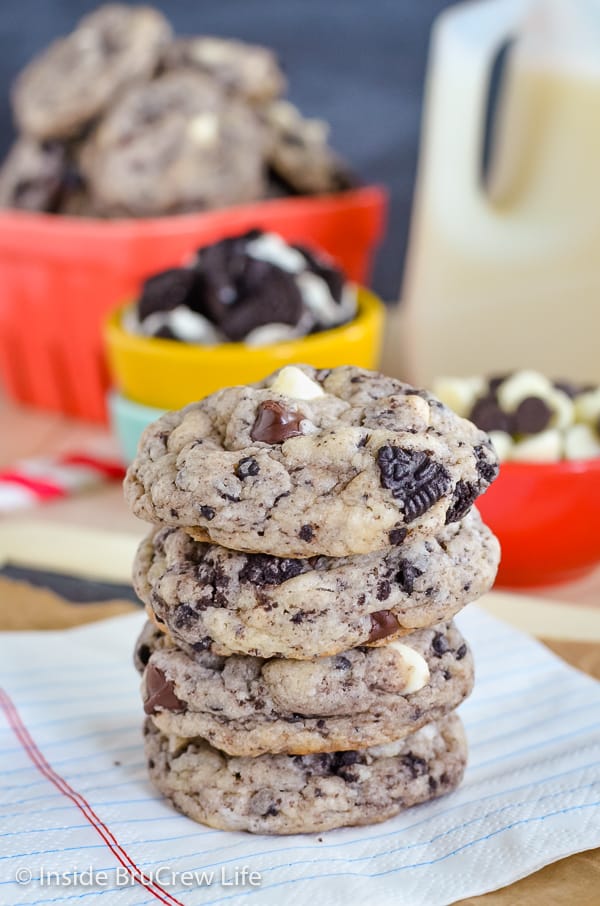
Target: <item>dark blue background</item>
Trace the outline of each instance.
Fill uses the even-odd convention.
[[[333,145],[345,154],[364,180],[385,183],[390,190],[392,206],[388,237],[376,263],[375,286],[385,298],[394,299],[398,294],[406,241],[416,163],[423,83],[430,26],[435,15],[450,3],[445,0],[219,0],[161,0],[152,4],[164,11],[179,34],[204,33],[231,36],[270,45],[278,52],[290,80],[289,96],[305,114],[323,117],[331,123]],[[7,0],[0,4],[0,83],[3,87],[0,110],[0,150],[4,155],[13,135],[7,89],[19,69],[54,37],[68,32],[80,16],[98,6],[97,0]]]

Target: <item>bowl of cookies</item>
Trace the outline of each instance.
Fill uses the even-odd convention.
[[[68,36],[57,40],[18,75],[11,97],[19,135],[0,171],[0,376],[14,399],[94,420],[104,420],[107,377],[101,338],[103,319],[122,299],[134,296],[143,280],[160,268],[175,267],[198,246],[253,227],[276,230],[295,242],[309,242],[331,254],[352,280],[365,283],[384,224],[386,195],[378,186],[361,186],[347,164],[330,147],[326,123],[305,117],[285,97],[286,81],[274,53],[265,47],[208,36],[177,38],[162,13],[152,8],[111,4],[85,16]]]
[[[501,541],[502,558],[497,581],[499,585],[517,587],[550,585],[577,579],[600,565],[600,535],[597,530],[598,506],[600,499],[600,387],[550,379],[534,371],[523,371],[487,378],[442,378],[434,383],[434,392],[442,401],[489,433],[501,463],[499,478],[478,504],[482,516]]]
[[[247,384],[259,379],[265,370],[305,361],[320,369],[352,362],[369,369],[377,366],[384,324],[384,306],[372,293],[352,283],[330,257],[303,244],[286,242],[281,235],[256,228],[201,247],[179,267],[161,271],[146,280],[137,299],[111,313],[105,331],[110,371],[118,393],[131,404],[163,410],[179,408],[228,384]]]

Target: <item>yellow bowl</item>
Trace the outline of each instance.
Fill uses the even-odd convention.
[[[304,363],[323,368],[351,364],[366,368],[376,368],[379,361],[385,310],[380,300],[364,288],[358,288],[358,314],[349,324],[290,341],[256,348],[239,343],[226,343],[210,347],[159,338],[148,338],[127,332],[122,326],[123,308],[117,309],[108,319],[105,332],[109,363],[114,383],[124,396],[137,403],[162,409],[178,409],[223,387],[257,381],[285,364]]]

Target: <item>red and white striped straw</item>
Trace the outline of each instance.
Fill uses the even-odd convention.
[[[31,458],[19,461],[11,468],[0,471],[0,513],[31,507],[38,504],[64,498],[113,480],[122,480],[125,473],[122,463],[114,460],[107,460],[85,453],[69,453],[48,457]]]

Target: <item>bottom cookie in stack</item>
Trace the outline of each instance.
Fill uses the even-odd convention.
[[[467,749],[462,723],[454,713],[436,722],[430,723],[401,740],[367,749],[304,755],[263,755],[256,757],[233,757],[214,747],[200,737],[190,739],[161,733],[148,717],[144,728],[146,756],[152,781],[179,811],[201,823],[221,829],[267,834],[288,834],[318,832],[343,826],[379,823],[416,804],[438,797],[456,788],[462,779],[466,763]]]

